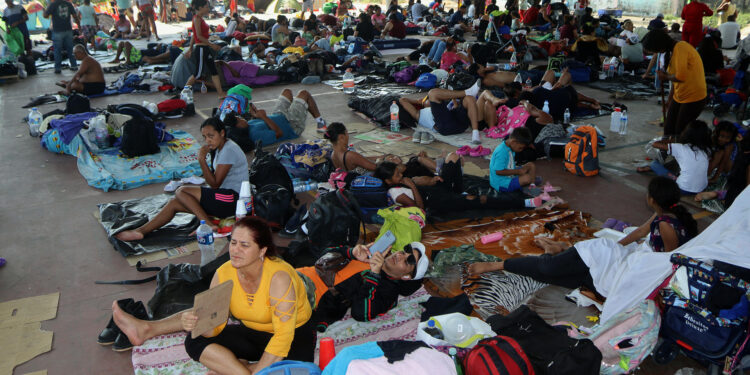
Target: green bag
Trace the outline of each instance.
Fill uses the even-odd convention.
[[[6,42],[9,50],[17,56],[19,56],[23,54],[25,50],[25,46],[24,39],[22,32],[16,27],[11,27],[8,31],[6,35]]]
[[[249,87],[243,84],[238,84],[233,87],[227,91],[227,94],[230,95],[235,94],[240,95],[246,98],[248,102],[248,103],[252,101],[252,88]]]
[[[425,222],[425,214],[419,207],[409,207],[394,206],[378,210],[377,214],[382,217],[385,221],[380,231],[376,241],[389,230],[395,235],[396,239],[392,247],[392,251],[402,251],[407,244],[421,241],[421,230],[424,226]]]

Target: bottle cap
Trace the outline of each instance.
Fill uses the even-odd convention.
[[[202,225],[205,224],[205,220],[200,220],[200,224]]]
[[[431,328],[434,327],[435,327],[435,321],[431,319],[427,321],[427,326]]]
[[[457,354],[457,351],[455,347],[450,347],[448,351],[449,351],[449,355],[453,356]]]
[[[621,112],[621,108],[617,107],[613,110],[616,112]]]

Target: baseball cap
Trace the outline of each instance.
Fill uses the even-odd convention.
[[[656,17],[658,19],[663,19],[664,17],[665,16],[661,13],[658,13]]]
[[[426,249],[424,245],[419,242],[410,243],[411,248],[419,251],[420,255],[419,259],[415,267],[415,270],[413,280],[418,280],[423,278],[427,271],[429,266],[429,260],[426,255]]]

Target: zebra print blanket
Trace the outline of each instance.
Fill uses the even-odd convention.
[[[499,314],[506,315],[513,311],[535,292],[547,285],[528,277],[505,272],[489,272],[471,278],[468,274],[467,269],[465,265],[462,269],[462,288],[468,296],[477,313],[485,320],[493,315]]]

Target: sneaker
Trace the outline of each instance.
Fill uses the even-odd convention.
[[[412,141],[415,143],[420,143],[421,141],[422,135],[424,132],[419,130],[415,130],[413,134]]]
[[[322,119],[318,121],[316,119],[317,125],[317,132],[320,133],[325,133],[327,130],[327,124],[325,120]]]
[[[200,185],[204,183],[205,181],[206,180],[202,177],[196,176],[189,176],[191,177],[183,178],[182,177],[181,182],[187,184],[191,184]]]
[[[167,192],[173,192],[177,190],[182,184],[183,186],[183,182],[179,180],[172,180],[164,187],[164,191]]]
[[[422,132],[420,144],[425,145],[427,145],[433,143],[435,140],[435,136],[432,134],[428,132]]]

